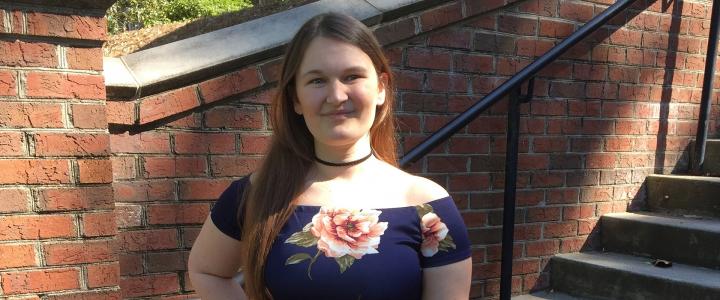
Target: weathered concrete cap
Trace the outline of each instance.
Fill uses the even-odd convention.
[[[130,69],[125,64],[122,58],[104,57],[103,60],[103,72],[105,80],[105,84],[108,86],[112,86],[115,88],[115,92],[113,96],[124,98],[129,98],[134,97],[140,86],[133,76]]]
[[[63,7],[69,8],[88,9],[97,9],[106,10],[118,0],[13,0],[12,3],[17,3],[36,5],[44,6]]]
[[[254,58],[256,60],[264,59],[255,55],[274,49],[278,49],[291,39],[301,25],[309,19],[321,13],[336,12],[347,14],[365,22],[369,26],[376,24],[380,19],[381,12],[364,0],[323,0],[286,11],[208,33],[130,54],[124,58],[127,65],[132,71],[139,85],[143,87],[142,95],[165,89],[162,85],[167,82],[177,80],[186,83],[214,74],[219,74],[237,68],[242,59]],[[276,51],[265,54],[269,57],[274,57],[281,53]]]
[[[428,8],[448,1],[442,0],[368,0],[366,1],[378,9],[383,13],[382,21],[390,20],[398,18],[400,16],[404,15],[426,8]]]

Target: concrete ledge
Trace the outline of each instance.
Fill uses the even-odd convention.
[[[109,65],[104,73],[107,80],[107,94],[110,99],[135,99],[188,85],[244,67],[270,59],[281,56],[284,48],[300,26],[307,20],[319,14],[329,12],[338,12],[350,15],[362,21],[370,27],[376,26],[376,34],[383,45],[414,37],[415,35],[437,29],[469,17],[502,7],[518,0],[506,0],[483,3],[443,0],[321,0],[300,7],[190,38],[130,54],[121,58],[127,71]],[[443,14],[442,20],[435,19],[433,15],[405,18],[411,14],[446,4],[442,11],[430,11],[429,14]],[[110,59],[105,62],[118,66],[122,65]]]
[[[720,218],[720,201],[718,201],[718,195],[720,195],[720,178],[699,176],[661,175],[650,175],[646,178],[647,186],[647,204],[650,211],[664,212],[668,212],[674,215],[691,214],[711,217]]]
[[[648,259],[613,253],[599,253],[591,252],[556,255],[551,260],[551,285],[555,290],[577,296],[595,299],[716,299],[720,292],[720,271],[679,264],[675,264],[670,268],[658,268],[653,266]]]
[[[688,218],[671,217],[646,213],[612,213],[601,216],[601,234],[603,247],[609,251],[625,253],[669,260],[675,263],[684,263],[716,269],[720,269],[720,221]]]

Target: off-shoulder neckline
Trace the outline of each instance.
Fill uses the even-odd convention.
[[[416,205],[412,205],[392,207],[375,208],[369,207],[359,207],[356,209],[369,209],[383,211],[408,209],[412,208],[413,209],[420,205],[420,204]],[[295,208],[302,211],[314,211],[318,210],[324,206],[318,205],[295,205]],[[433,200],[423,203],[424,204],[428,204],[430,205],[435,204],[444,200],[451,200],[452,197],[449,195],[444,197]],[[336,207],[343,207],[341,206],[333,206]],[[333,207],[332,205],[327,207]]]

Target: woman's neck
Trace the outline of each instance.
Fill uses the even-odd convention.
[[[327,145],[315,142],[315,154],[317,158],[326,162],[335,163],[342,163],[360,160],[367,156],[372,150],[368,139],[364,138],[353,144],[337,146],[333,145]],[[370,167],[379,161],[371,155],[370,157],[357,164],[346,166],[332,166],[316,161],[313,167],[313,174],[315,178],[322,181],[336,179],[350,179],[360,175]]]

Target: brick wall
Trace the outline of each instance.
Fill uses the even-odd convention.
[[[103,11],[86,10],[82,12],[62,7],[48,7],[17,4],[0,4],[0,130],[0,226],[0,298],[37,298],[40,294],[45,299],[96,299],[118,299],[119,264],[115,248],[116,227],[114,218],[108,125],[105,115],[105,87],[103,82],[101,45],[106,33]]]
[[[47,12],[31,7],[3,7],[0,24],[0,97],[10,107],[0,114],[0,134],[7,137],[0,147],[2,169],[0,194],[7,195],[0,211],[0,256],[13,258],[0,260],[0,295],[70,294],[109,291],[99,297],[150,298],[182,298],[194,295],[185,269],[187,254],[214,200],[230,181],[249,173],[258,164],[271,132],[267,122],[268,104],[280,60],[274,58],[212,79],[137,100],[113,99],[107,103],[106,123],[98,40],[105,36],[100,17],[61,15],[56,8]],[[523,106],[518,202],[513,290],[519,293],[548,286],[546,263],[552,254],[591,248],[598,216],[611,211],[622,211],[642,198],[642,183],[647,174],[681,172],[687,163],[686,148],[695,131],[709,21],[709,2],[676,2],[667,7],[657,0],[637,5],[538,75],[533,102]],[[402,146],[405,152],[599,12],[611,1],[526,0],[514,1],[455,1],[378,26],[375,30],[391,58],[399,79],[398,108]],[[410,169],[438,181],[451,192],[466,221],[474,247],[473,298],[496,298],[498,288],[506,108],[503,101]],[[720,102],[715,97],[710,134],[717,134]],[[117,229],[111,223],[114,198]],[[113,134],[107,135],[106,124],[110,123]],[[26,280],[38,286],[23,286]]]

